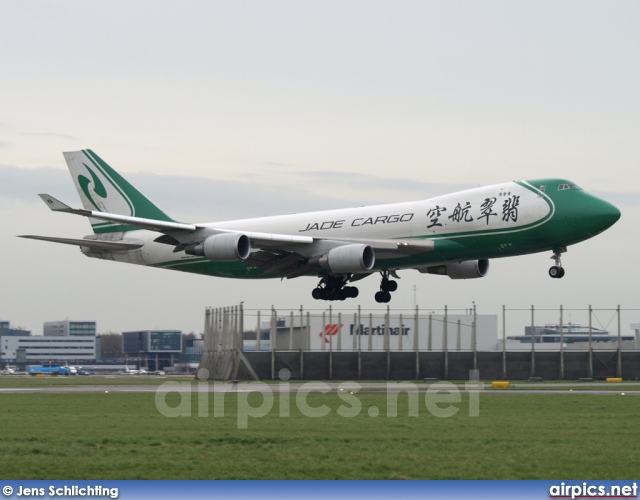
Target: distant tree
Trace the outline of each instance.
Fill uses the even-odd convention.
[[[187,345],[188,343],[192,345],[192,341],[198,338],[199,338],[196,333],[192,332],[191,333],[182,335],[182,353],[186,353]]]
[[[108,331],[97,336],[101,339],[101,350],[102,358],[116,359],[121,358],[124,356],[122,349],[122,334]]]

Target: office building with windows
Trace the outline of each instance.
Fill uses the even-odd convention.
[[[88,336],[96,337],[96,321],[75,321],[66,320],[62,321],[44,322],[43,334],[46,336]]]

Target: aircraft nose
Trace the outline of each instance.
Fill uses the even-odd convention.
[[[592,201],[589,205],[587,212],[589,223],[593,227],[597,229],[597,232],[602,232],[617,222],[621,216],[620,210],[612,204],[602,199],[592,196]]]

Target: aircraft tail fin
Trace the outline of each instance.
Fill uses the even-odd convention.
[[[108,213],[169,222],[175,222],[91,150],[85,150],[63,153],[83,205],[86,210],[95,210]],[[137,230],[137,228],[114,221],[107,221],[90,218],[91,223],[94,233],[102,233]]]

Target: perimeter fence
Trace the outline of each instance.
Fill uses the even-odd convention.
[[[484,308],[481,315],[476,304],[468,308],[432,308],[364,310],[359,307],[355,310],[329,308],[317,310],[246,310],[242,305],[205,310],[204,354],[198,372],[214,380],[244,379],[277,380],[284,376],[294,380],[416,380],[427,379],[456,380],[481,379],[485,380],[528,379],[556,380],[599,379],[614,377],[640,379],[640,333],[629,324],[623,329],[623,321],[636,319],[640,313],[639,309],[603,308],[568,309],[561,306],[557,308]]]

